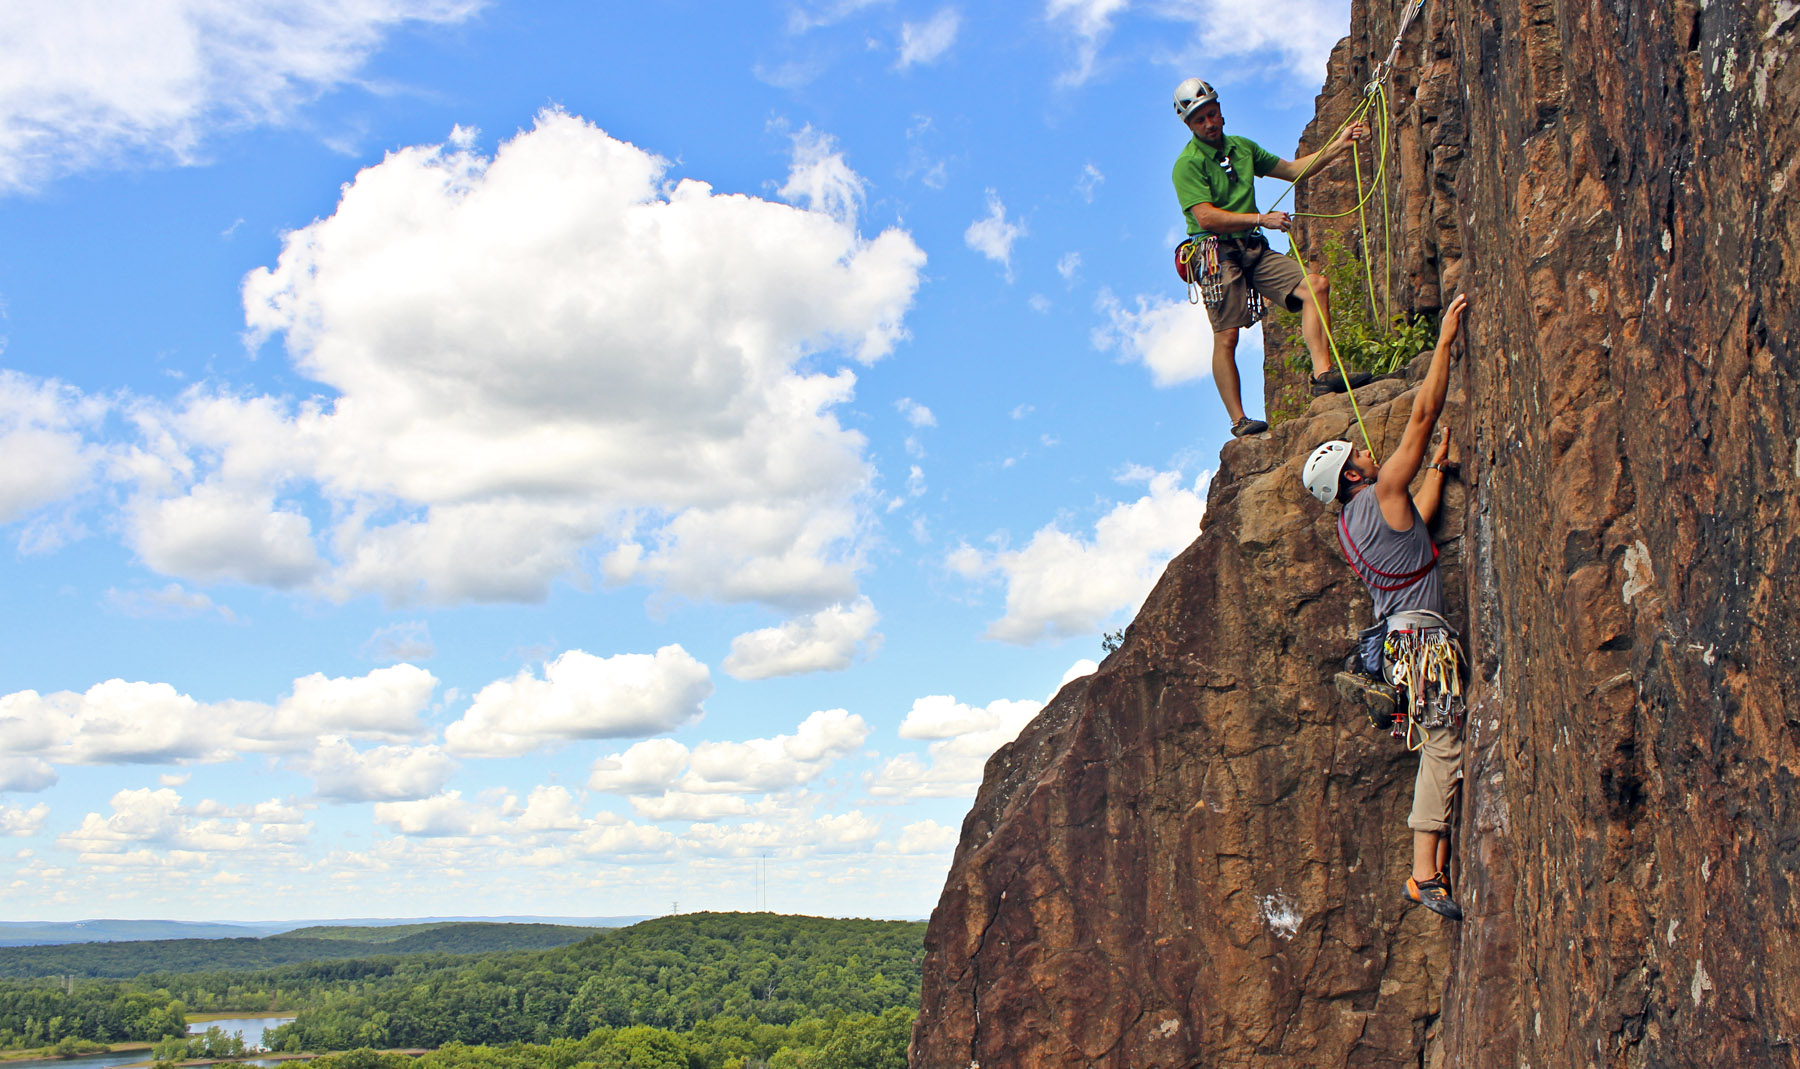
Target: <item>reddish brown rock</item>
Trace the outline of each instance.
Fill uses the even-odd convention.
[[[928,936],[926,982],[913,1059],[916,1066],[1104,1066],[1119,1069],[1254,1064],[1260,1057],[1305,1065],[1387,1065],[1419,1046],[1436,1013],[1449,956],[1442,922],[1401,902],[1413,762],[1400,744],[1342,707],[1327,682],[1368,611],[1366,598],[1337,553],[1332,516],[1303,494],[1296,474],[1309,444],[1347,431],[1348,401],[1334,396],[1267,436],[1230,444],[1212,487],[1203,536],[1171,564],[1116,653],[1094,675],[1070,685],[1017,740],[993,757]],[[1411,403],[1400,382],[1381,382],[1362,392],[1370,430],[1386,449],[1396,441]],[[1444,562],[1458,568],[1460,540],[1449,537]]]
[[[1401,168],[1393,285],[1408,307],[1428,311],[1460,287],[1474,302],[1451,410],[1468,485],[1447,503],[1446,585],[1475,660],[1466,786],[1458,833],[1466,924],[1455,930],[1400,901],[1412,761],[1340,703],[1326,683],[1369,606],[1295,474],[1308,448],[1349,425],[1344,399],[1326,398],[1267,436],[1226,445],[1199,540],[1173,562],[1113,657],[1067,689],[989,767],[930,928],[915,1067],[1464,1066],[1774,1066],[1800,1063],[1800,928],[1794,923],[1800,851],[1800,387],[1799,341],[1800,15],[1790,0],[1629,5],[1431,0],[1394,79]],[[1359,84],[1392,37],[1391,13],[1359,3],[1325,97]],[[1365,389],[1371,433],[1389,448],[1407,412],[1398,382]]]

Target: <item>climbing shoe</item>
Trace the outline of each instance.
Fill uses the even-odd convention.
[[[1268,430],[1268,424],[1264,421],[1252,419],[1246,416],[1235,421],[1231,426],[1232,437],[1241,437],[1263,433]]]
[[[1373,375],[1360,371],[1348,371],[1348,386],[1346,386],[1346,375],[1332,369],[1312,377],[1309,381],[1312,395],[1318,396],[1330,393],[1342,393],[1350,389],[1359,388],[1373,381]]]
[[[1406,883],[1405,897],[1451,920],[1460,922],[1464,917],[1462,910],[1452,898],[1448,881],[1442,872],[1421,883],[1410,877]]]
[[[1335,674],[1334,682],[1339,695],[1347,702],[1362,704],[1366,709],[1372,725],[1379,730],[1386,730],[1392,727],[1398,706],[1398,692],[1390,685],[1357,672],[1346,671]]]

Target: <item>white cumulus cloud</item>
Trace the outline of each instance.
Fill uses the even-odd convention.
[[[0,522],[21,518],[104,477],[124,485],[124,538],[149,569],[187,582],[251,584],[346,599],[373,592],[392,604],[543,601],[556,581],[640,583],[699,600],[756,601],[796,612],[855,598],[874,495],[867,440],[838,419],[857,385],[854,367],[879,361],[900,342],[926,257],[902,229],[864,238],[855,223],[865,184],[822,132],[801,130],[782,195],[797,204],[717,192],[700,180],[669,181],[669,162],[552,109],[486,157],[462,129],[444,144],[402,148],[354,177],[330,215],[286,235],[278,261],[245,277],[242,297],[251,340],[280,339],[299,374],[318,384],[305,401],[197,386],[173,400],[93,401],[50,381],[0,376],[0,443],[29,460],[0,477]],[[48,527],[28,533],[33,547],[50,548],[80,532]],[[109,405],[126,416],[118,433],[102,426]]]
[[[846,605],[835,605],[818,612],[788,621],[777,627],[757,630],[736,636],[721,667],[734,678],[750,680],[823,671],[836,671],[849,667],[859,655],[866,656],[879,646],[882,637],[872,631],[881,617],[867,597]]]
[[[928,819],[906,825],[897,841],[893,845],[894,851],[901,854],[925,854],[946,853],[954,849],[958,839],[957,828],[940,825],[934,821]]]
[[[481,688],[463,717],[446,728],[445,741],[452,753],[478,757],[507,757],[574,740],[641,736],[665,732],[699,717],[713,686],[708,669],[678,645],[668,645],[650,654],[622,654],[603,658],[578,650],[569,650],[544,666],[541,678],[528,668],[509,680],[500,680]]]
[[[220,485],[200,485],[183,495],[164,498],[142,497],[133,508],[131,517],[135,546],[145,563],[156,571],[204,582],[232,581],[286,588],[300,586],[318,575],[323,564],[313,544],[311,522],[303,513],[281,506],[271,494],[253,490],[246,492]]]
[[[1205,310],[1165,296],[1138,297],[1135,309],[1124,307],[1110,291],[1103,290],[1095,304],[1107,321],[1092,332],[1092,343],[1102,351],[1118,351],[1124,358],[1140,362],[1150,369],[1154,386],[1167,387],[1211,376],[1213,335]],[[1244,331],[1239,334],[1238,359],[1261,360],[1261,331]]]
[[[412,800],[376,803],[373,812],[375,822],[384,824],[405,835],[425,837],[486,835],[498,832],[506,825],[497,810],[464,800],[459,791],[451,790],[441,794]]]
[[[302,739],[325,735],[353,735],[360,738],[398,740],[417,737],[423,730],[418,718],[433,694],[438,680],[428,671],[405,663],[371,671],[364,676],[329,678],[318,672],[295,680],[292,694],[280,701],[269,716],[249,723],[245,734],[272,740]]]
[[[518,811],[516,821],[520,828],[527,831],[549,831],[572,830],[581,826],[582,820],[576,799],[566,788],[555,785],[540,785],[532,790],[523,809]]]
[[[626,750],[596,760],[590,770],[589,787],[595,790],[627,795],[648,795],[662,792],[673,786],[687,767],[690,751],[684,744],[670,739],[651,739],[635,744]]]
[[[24,807],[0,804],[0,836],[17,837],[28,837],[36,834],[42,826],[50,813],[50,807],[45,803],[39,803],[28,808]]]
[[[669,791],[657,797],[633,797],[630,802],[634,812],[644,819],[656,821],[712,821],[727,817],[742,816],[751,813],[751,806],[743,797],[736,795],[710,794],[679,791]]]
[[[0,792],[36,792],[54,785],[59,778],[53,766],[39,757],[0,756]],[[0,733],[4,733],[4,728],[0,726]]]
[[[200,386],[172,401],[127,403],[131,444],[112,447],[108,476],[128,485],[125,537],[149,568],[179,579],[301,589],[339,599],[374,592],[394,604],[541,601],[556,581],[584,582],[594,564],[609,583],[645,582],[678,595],[809,611],[856,596],[873,478],[865,436],[840,424],[837,411],[854,397],[855,366],[881,360],[901,340],[925,256],[903,230],[862,237],[854,220],[864,184],[823,133],[801,130],[783,195],[801,205],[717,192],[700,180],[668,181],[669,162],[554,109],[485,157],[460,133],[445,144],[403,148],[355,176],[330,215],[286,235],[277,263],[247,275],[242,297],[252,340],[281,339],[298,372],[319,385],[312,400],[244,396]],[[77,490],[92,468],[73,395],[54,385],[13,378],[0,393],[26,414],[12,421],[44,442],[39,482],[0,488],[0,508],[23,511]]]
[[[0,765],[0,781],[46,786],[56,778],[49,764],[81,765],[216,762],[236,759],[245,751],[280,752],[306,751],[327,734],[384,741],[414,737],[424,732],[418,718],[437,682],[430,673],[409,665],[397,665],[357,677],[329,678],[317,673],[295,680],[292,694],[273,705],[242,699],[203,703],[165,683],[111,679],[80,692],[64,691],[44,695],[30,689],[0,696],[0,752],[9,756]]]
[[[873,798],[902,800],[929,797],[972,797],[979,787],[984,763],[995,750],[1016,738],[1020,730],[1042,709],[1041,703],[1029,700],[997,700],[985,706],[970,706],[946,694],[916,699],[898,731],[903,739],[930,740],[925,760],[913,753],[896,756],[866,780],[869,793]]]
[[[28,690],[0,696],[0,751],[15,756],[28,755],[59,764],[157,763],[224,760],[233,756],[232,708],[214,709],[164,683],[132,682],[115,679],[94,685],[81,694],[65,691],[44,695]]]
[[[880,833],[880,824],[856,809],[838,814],[828,814],[809,819],[793,819],[785,821],[759,820],[736,824],[694,823],[682,836],[683,845],[700,856],[744,858],[773,853],[788,858],[820,854],[853,853],[872,844]]]
[[[691,749],[671,739],[648,740],[594,761],[588,783],[591,789],[632,796],[637,810],[656,819],[703,819],[698,816],[673,816],[705,810],[712,816],[748,811],[736,806],[715,806],[697,801],[694,796],[729,794],[765,794],[799,788],[822,774],[832,763],[858,750],[871,731],[862,717],[835,709],[812,712],[792,733],[741,741],[702,741]]]
[[[792,734],[738,742],[706,741],[694,747],[690,760],[691,775],[682,782],[691,791],[762,793],[799,787],[820,775],[829,764],[861,747],[871,731],[862,717],[835,709],[811,713]]]
[[[116,863],[155,864],[159,850],[165,855],[208,863],[208,855],[228,854],[241,863],[252,850],[288,850],[307,839],[312,826],[295,807],[277,801],[236,808],[209,801],[189,805],[171,788],[118,790],[110,799],[111,814],[88,812],[79,826],[58,838],[58,845],[87,856],[110,855]]]
[[[107,411],[107,405],[54,380],[37,380],[16,372],[0,370],[0,455],[7,459],[0,467],[0,524],[14,522],[36,509],[75,494],[88,485],[98,464],[104,459],[102,450],[88,441]],[[5,184],[6,158],[4,128],[0,126],[0,190]],[[7,78],[5,62],[0,58],[0,80]],[[8,46],[0,43],[0,57]],[[0,13],[0,28],[7,18]]]
[[[1091,539],[1066,532],[1053,523],[1040,529],[1023,549],[985,553],[964,545],[950,555],[946,565],[965,577],[1000,576],[1007,585],[1004,615],[990,624],[986,636],[1019,645],[1092,633],[1115,614],[1137,609],[1170,558],[1193,541],[1205,509],[1204,493],[1211,473],[1202,474],[1190,488],[1182,485],[1180,472],[1142,473],[1148,480],[1147,494],[1136,501],[1120,503],[1096,522]]]
[[[319,797],[340,802],[411,800],[424,798],[440,791],[456,767],[456,762],[437,745],[418,746],[392,745],[358,751],[344,738],[328,736],[322,739],[311,754],[295,759],[296,766],[313,776]]]
[[[1105,176],[1092,162],[1084,164],[1082,175],[1077,181],[1076,188],[1087,203],[1092,203],[1098,186],[1105,181]]]

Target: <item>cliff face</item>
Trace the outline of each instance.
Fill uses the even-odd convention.
[[[992,758],[928,934],[924,995],[912,1064],[931,1067],[1103,1066],[1118,1069],[1254,1064],[1261,1058],[1297,1065],[1392,1065],[1419,1047],[1436,1016],[1450,956],[1441,921],[1402,902],[1412,764],[1400,744],[1342,705],[1328,684],[1356,628],[1368,623],[1368,600],[1336,551],[1333,516],[1298,490],[1298,468],[1311,444],[1349,431],[1349,403],[1337,397],[1316,402],[1307,417],[1226,447],[1199,540],[1173,561],[1116,652],[1096,674],[1070,684],[1019,738]],[[1370,431],[1384,450],[1396,443],[1411,402],[1399,381],[1382,381],[1362,391]],[[1449,531],[1442,562],[1459,575],[1462,543]]]
[[[1329,514],[1304,495],[1296,474],[1307,450],[1350,425],[1343,398],[1321,399],[1267,436],[1226,445],[1199,539],[1171,564],[1115,655],[1065,692],[990,764],[931,925],[915,1067],[1359,1065],[1581,1066],[1782,1065],[1800,1061],[1800,936],[1794,901],[1800,858],[1800,503],[1800,388],[1797,383],[1800,149],[1800,10],[1791,1],[1628,4],[1430,0],[1390,85],[1398,134],[1393,290],[1401,307],[1431,311],[1460,288],[1473,302],[1447,422],[1457,431],[1465,478],[1444,509],[1445,583],[1474,664],[1457,856],[1467,922],[1457,929],[1401,901],[1413,760],[1338,699],[1328,683],[1369,603],[1336,551]],[[1358,1],[1312,136],[1334,130],[1393,36],[1394,15]],[[1400,381],[1360,392],[1378,449],[1392,449],[1410,406]],[[1336,211],[1350,203],[1341,184],[1316,183],[1300,208]]]

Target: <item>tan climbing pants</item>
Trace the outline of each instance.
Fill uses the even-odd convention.
[[[1418,751],[1420,763],[1416,778],[1413,805],[1407,823],[1415,831],[1443,833],[1450,830],[1451,811],[1458,795],[1462,779],[1462,741],[1456,723],[1424,732],[1424,742]]]

